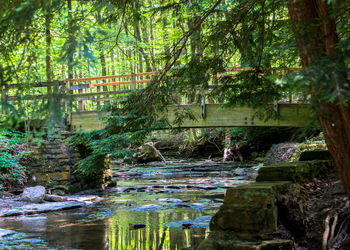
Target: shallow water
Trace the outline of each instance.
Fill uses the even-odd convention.
[[[160,175],[156,175],[145,180],[142,176],[137,179],[118,181],[118,187],[138,187],[140,192],[133,190],[121,193],[121,189],[114,189],[105,196],[105,200],[91,207],[44,214],[26,218],[19,217],[0,220],[0,228],[17,231],[17,234],[2,239],[0,243],[0,249],[117,249],[157,249],[163,243],[162,249],[173,249],[196,248],[209,232],[208,226],[210,218],[218,209],[221,203],[226,187],[248,182],[245,172],[240,176],[229,175],[231,177],[212,175],[212,171],[204,171],[201,176],[191,176],[184,171],[177,171],[181,173],[181,177],[174,175],[167,175],[167,179]],[[139,223],[146,224],[144,228],[131,230],[129,223]],[[208,191],[197,187],[215,186],[219,188]],[[152,169],[148,166],[145,172],[149,173]],[[185,187],[190,184],[192,188]],[[235,167],[231,167],[233,172]]]

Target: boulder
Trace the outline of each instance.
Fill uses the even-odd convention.
[[[26,202],[37,203],[42,203],[46,192],[45,187],[41,186],[34,186],[36,187],[31,187],[25,188],[21,196],[21,200]]]

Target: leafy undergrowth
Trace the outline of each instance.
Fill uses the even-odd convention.
[[[29,152],[23,142],[24,141],[22,133],[15,132],[1,131],[0,134],[0,196],[4,196],[3,191],[21,188],[25,185],[27,181],[26,174],[26,166],[31,160]]]

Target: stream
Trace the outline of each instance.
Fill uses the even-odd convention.
[[[209,234],[209,222],[222,203],[226,189],[235,186],[253,181],[258,167],[247,164],[233,163],[220,163],[208,161],[198,161],[192,162],[178,161],[165,165],[160,163],[144,165],[117,167],[113,169],[113,175],[117,182],[117,186],[99,194],[105,200],[87,207],[69,210],[40,214],[35,216],[15,217],[0,219],[0,228],[17,232],[0,240],[0,249],[141,249],[158,249],[160,245],[164,249],[194,249]]]

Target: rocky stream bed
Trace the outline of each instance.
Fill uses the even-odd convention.
[[[180,161],[165,165],[157,163],[145,165],[120,167],[113,169],[113,175],[117,182],[118,186],[103,192],[99,190],[88,190],[70,197],[64,202],[47,202],[40,204],[31,204],[20,202],[17,196],[9,197],[0,203],[0,249],[150,249],[189,249],[196,248],[209,232],[209,223],[212,217],[222,204],[225,192],[228,188],[253,181],[259,167],[247,164],[229,163],[219,163],[208,161],[186,162]]]

